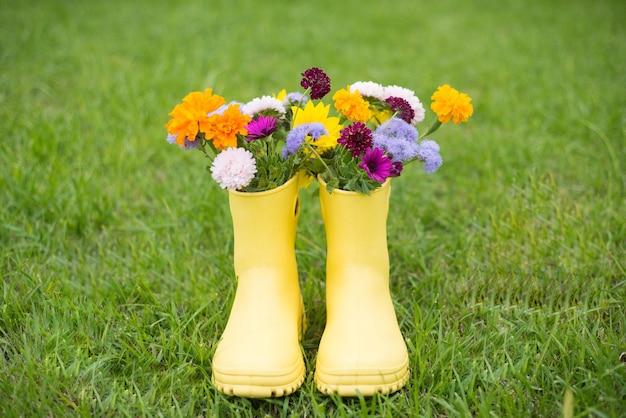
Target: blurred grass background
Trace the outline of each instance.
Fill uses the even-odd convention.
[[[242,1],[125,1],[0,0],[0,202],[0,266],[3,278],[0,299],[0,415],[13,416],[560,416],[567,391],[575,416],[621,416],[626,402],[626,368],[619,355],[626,350],[626,240],[625,211],[626,8],[621,1],[494,1],[383,2],[341,1],[251,3]],[[397,394],[363,399],[341,399],[317,394],[312,379],[316,348],[324,324],[324,235],[314,186],[302,192],[303,209],[298,230],[297,253],[309,326],[303,342],[309,374],[302,389],[285,399],[255,401],[223,397],[210,385],[210,361],[234,295],[231,227],[226,194],[208,177],[202,156],[166,144],[164,127],[170,110],[187,92],[211,87],[229,100],[247,101],[257,96],[298,89],[300,72],[314,65],[326,70],[335,90],[358,80],[401,85],[414,90],[426,106],[436,86],[448,83],[472,96],[476,112],[466,125],[443,127],[434,138],[441,144],[445,165],[430,177],[413,169],[394,182],[388,227],[392,292],[411,358],[412,376],[406,388]]]

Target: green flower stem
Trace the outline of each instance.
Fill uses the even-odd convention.
[[[295,120],[296,114],[299,109],[301,109],[303,99],[306,96],[310,93],[311,89],[309,86],[304,92],[302,96],[295,107],[296,107],[296,111],[293,114],[290,122],[290,126],[291,130],[293,128],[293,124]]]
[[[419,139],[423,139],[426,136],[431,134],[437,130],[442,124],[439,120],[437,116],[429,128],[426,132],[419,136]]]
[[[416,156],[408,160],[403,161],[402,163],[403,167],[405,167],[409,164],[415,161],[418,161],[419,159],[420,158]]]
[[[212,144],[213,143],[209,143],[209,146],[213,152],[213,157],[207,150],[207,143],[210,141],[206,141],[202,139],[199,139],[200,143],[198,147],[204,154],[206,158],[208,158],[212,164],[215,155],[217,155],[217,151]]]
[[[326,170],[329,174],[332,179],[337,180],[338,180],[336,176],[335,176],[330,168],[324,161],[316,150],[312,147],[310,143],[304,141],[305,147],[306,145],[319,160],[325,168]]]

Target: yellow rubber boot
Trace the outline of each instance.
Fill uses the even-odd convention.
[[[343,396],[370,396],[376,393],[389,393],[397,391],[405,385],[409,375],[409,366],[407,349],[397,321],[389,289],[389,263],[386,233],[386,228],[390,191],[389,180],[369,196],[335,189],[330,195],[326,190],[325,183],[320,178],[320,199],[327,240],[326,288],[327,314],[327,323],[320,343],[316,366],[315,379],[318,389],[325,394],[337,393]]]
[[[256,193],[228,192],[234,232],[234,266],[238,282],[234,301],[224,333],[216,349],[212,365],[213,383],[221,392],[230,395],[253,398],[285,396],[297,390],[304,380],[305,368],[299,341],[302,335],[304,310],[298,280],[294,246],[299,212],[298,181],[296,176],[283,186],[269,191]]]

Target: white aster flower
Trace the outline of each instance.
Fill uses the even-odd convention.
[[[365,82],[360,81],[353,83],[350,87],[350,92],[354,93],[357,89],[361,96],[375,98],[380,100],[384,100],[384,87],[377,83],[369,81]]]
[[[242,108],[242,113],[246,114],[250,116],[254,116],[266,110],[273,110],[277,112],[281,115],[285,115],[286,111],[282,101],[270,96],[263,96],[259,98],[256,98],[245,104]]]
[[[424,120],[425,116],[425,111],[423,105],[413,91],[409,89],[402,87],[393,85],[391,86],[386,86],[384,89],[384,95],[383,100],[384,100],[390,97],[398,97],[403,99],[407,101],[413,110],[415,115],[411,122],[412,124],[416,124]]]
[[[257,171],[256,162],[252,153],[244,148],[228,148],[216,155],[210,170],[213,178],[223,189],[236,190],[243,188],[249,184]]]

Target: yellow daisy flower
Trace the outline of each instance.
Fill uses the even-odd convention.
[[[325,105],[320,101],[316,106],[309,100],[304,108],[292,107],[292,111],[294,115],[293,124],[294,128],[300,124],[317,122],[323,124],[328,134],[322,136],[313,143],[322,153],[324,149],[333,147],[337,145],[337,140],[340,136],[341,127],[340,122],[338,117],[329,117],[330,105]]]
[[[285,100],[287,94],[286,89],[282,89],[277,95],[274,95],[274,96],[276,99],[281,101],[281,102]]]

